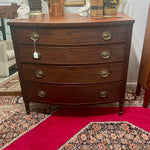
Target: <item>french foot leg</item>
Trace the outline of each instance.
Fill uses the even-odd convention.
[[[146,108],[148,107],[148,105],[150,94],[150,90],[145,90],[145,94],[144,99],[143,107]]]
[[[122,116],[123,112],[123,107],[124,103],[125,102],[121,101],[119,103],[119,116]]]
[[[138,82],[136,90],[136,95],[139,96],[140,95],[140,91],[141,87],[140,83]]]
[[[30,113],[29,105],[29,101],[25,101],[24,104],[25,102],[25,106],[27,115],[31,114]]]

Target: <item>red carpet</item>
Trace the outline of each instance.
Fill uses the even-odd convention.
[[[6,148],[4,149],[7,150],[56,150],[72,137],[72,136],[78,132],[89,123],[91,122],[118,121],[127,121],[149,132],[150,132],[150,109],[146,109],[139,107],[125,107],[123,112],[124,112],[123,116],[121,117],[118,116],[118,108],[114,107],[108,108],[89,107],[91,108],[85,107],[82,107],[78,108],[62,108],[60,109],[54,114],[35,128],[21,137]]]

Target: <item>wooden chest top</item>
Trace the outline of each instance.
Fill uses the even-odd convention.
[[[41,18],[31,18],[23,20],[15,19],[14,19],[8,23],[9,25],[14,26],[12,25],[19,26],[34,26],[36,25],[38,27],[51,26],[53,27],[72,26],[72,27],[81,25],[82,26],[95,26],[106,25],[125,24],[130,24],[134,23],[134,20],[125,14],[121,12],[116,15],[113,15],[112,18],[106,18],[102,17],[102,19],[97,19],[90,17],[82,17],[76,14],[65,14],[65,16],[61,17],[50,17],[48,14]],[[117,16],[121,16],[121,18],[117,18]]]

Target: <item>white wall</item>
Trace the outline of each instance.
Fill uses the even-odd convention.
[[[134,19],[135,19],[135,23],[133,29],[132,39],[131,48],[130,58],[129,65],[128,78],[128,82],[134,83],[137,81],[139,68],[141,57],[145,32],[145,27],[146,27],[148,11],[150,0],[122,0],[121,7],[120,5],[119,11],[123,11],[128,15]]]

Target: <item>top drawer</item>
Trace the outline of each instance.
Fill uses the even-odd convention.
[[[104,27],[86,28],[75,28],[63,29],[57,28],[59,29],[43,28],[16,28],[15,33],[16,33],[17,41],[17,42],[22,43],[32,43],[34,42],[30,39],[30,35],[33,33],[37,33],[39,36],[39,40],[38,38],[37,44],[56,45],[78,45],[97,44],[101,44],[119,42],[125,42],[126,40],[127,27],[123,26],[108,26]]]

